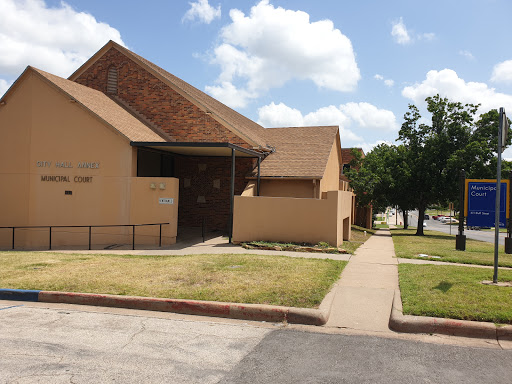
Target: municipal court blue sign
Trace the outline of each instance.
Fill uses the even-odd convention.
[[[491,227],[495,225],[496,182],[496,180],[482,180],[466,179],[466,202],[465,207],[466,225],[470,226]],[[508,216],[509,209],[508,202],[508,187],[509,181],[505,180],[501,182],[500,195],[500,206],[499,227],[506,227],[506,220]]]

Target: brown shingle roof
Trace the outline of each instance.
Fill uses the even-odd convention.
[[[286,177],[309,178],[322,178],[324,174],[328,159],[333,145],[337,138],[338,126],[323,126],[321,127],[298,127],[276,128],[267,128],[264,132],[266,140],[269,144],[275,147],[276,151],[263,160],[261,164],[261,177]]]
[[[264,128],[210,96],[170,73],[144,58],[112,41],[109,41],[103,48],[74,73],[68,79],[75,80],[79,75],[83,71],[87,68],[101,56],[103,52],[113,47],[139,63],[166,83],[183,96],[205,110],[211,112],[212,116],[229,130],[253,146],[260,146],[265,147],[266,145],[263,135]]]
[[[43,77],[80,104],[119,132],[131,141],[142,141],[165,142],[163,138],[125,110],[103,93],[71,81],[62,78],[29,66],[26,70],[31,70],[35,73]]]

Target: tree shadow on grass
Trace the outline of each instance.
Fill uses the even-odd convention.
[[[444,293],[446,293],[453,285],[454,284],[445,281],[441,281],[434,289],[436,289],[441,291]]]
[[[441,235],[425,234],[422,236],[418,236],[414,233],[392,233],[393,238],[394,237],[402,237],[400,236],[409,237],[422,237],[426,239],[432,239],[449,240],[453,240],[456,238],[452,235],[453,236],[447,235]]]

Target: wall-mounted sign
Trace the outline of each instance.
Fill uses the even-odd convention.
[[[41,181],[46,182],[68,182],[68,183],[72,181],[76,183],[90,183],[94,180],[92,176],[78,176],[56,175],[41,175]]]
[[[489,227],[494,227],[495,223],[496,186],[496,180],[488,179],[466,179],[466,186],[465,190],[466,196],[465,211],[466,221],[466,225],[470,226]],[[501,182],[500,193],[500,206],[499,227],[505,227],[509,211],[509,181],[505,180]]]
[[[174,204],[174,199],[172,198],[159,198],[159,204]]]
[[[74,168],[73,162],[69,161],[56,161],[52,163],[52,161],[36,161],[36,166],[39,167],[51,168],[52,164],[53,164],[55,168]],[[77,164],[77,168],[84,169],[98,169],[100,168],[100,164],[99,162],[95,162],[79,161]]]

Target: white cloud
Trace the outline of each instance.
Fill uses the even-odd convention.
[[[450,69],[444,69],[440,71],[432,70],[427,73],[426,78],[422,83],[417,83],[412,86],[405,87],[402,91],[403,96],[412,100],[418,105],[424,106],[426,97],[438,94],[451,100],[464,103],[481,104],[479,113],[483,113],[500,107],[504,107],[508,110],[512,110],[512,95],[496,92],[494,88],[490,88],[487,84],[476,82],[467,82],[458,77],[457,73]]]
[[[197,2],[189,3],[191,7],[185,14],[182,19],[182,22],[187,21],[192,21],[197,20],[204,23],[209,24],[215,19],[221,17],[221,8],[220,4],[215,8],[209,5],[208,0],[198,0]]]
[[[393,23],[391,33],[396,43],[404,45],[409,44],[412,40],[406,27],[403,21],[402,17],[399,17],[401,18],[397,21]]]
[[[369,103],[352,103],[343,104],[338,107],[332,105],[320,108],[317,110],[304,115],[297,109],[289,107],[283,103],[276,104],[272,102],[271,104],[261,107],[258,111],[259,115],[258,123],[266,127],[309,126],[339,125],[341,135],[342,143],[349,143],[344,145],[350,146],[355,143],[364,143],[363,136],[372,131],[382,131],[395,132],[399,129],[395,117],[392,111],[380,109]]]
[[[385,140],[378,140],[375,142],[371,143],[365,142],[355,143],[355,144],[351,146],[357,148],[362,148],[365,154],[367,154],[377,146],[381,144],[384,144],[391,145],[395,143]]]
[[[0,97],[2,97],[11,85],[12,83],[7,82],[6,80],[0,79]]]
[[[64,1],[56,8],[49,8],[43,0],[0,0],[0,76],[10,79],[20,74],[27,65],[32,65],[61,76],[67,76],[77,69],[80,65],[109,40],[113,40],[123,45],[119,31],[105,23],[99,22],[90,14],[76,11]]]
[[[512,84],[512,60],[508,60],[497,64],[494,66],[493,71],[491,78],[491,82],[502,82],[508,84]]]
[[[475,58],[473,54],[470,51],[466,50],[461,50],[457,53],[459,53],[459,55],[463,56],[469,60],[474,60]]]
[[[422,40],[431,41],[435,39],[435,33],[423,33],[418,36],[419,39]]]
[[[220,93],[231,94],[230,89],[234,88],[249,96],[237,99],[239,106],[245,106],[252,98],[256,98],[269,89],[283,86],[288,80],[295,79],[312,81],[319,87],[345,92],[354,90],[361,77],[350,40],[337,29],[330,20],[311,22],[308,14],[301,11],[293,11],[271,5],[268,0],[263,0],[252,7],[249,16],[234,8],[229,12],[232,22],[221,29],[221,42],[214,50],[212,63],[219,65],[221,69],[216,86],[206,87],[207,91],[216,90]],[[230,100],[220,99],[228,104]]]
[[[398,126],[395,115],[392,111],[377,108],[377,107],[369,103],[364,102],[356,103],[350,102],[339,107],[342,112],[352,121],[357,124],[361,128],[365,128],[377,130],[392,131],[398,130]]]
[[[304,118],[301,112],[297,109],[289,107],[283,103],[276,104],[273,102],[270,104],[262,107],[258,109],[259,118],[258,123],[266,127],[276,127],[299,126],[304,126]]]
[[[377,74],[373,76],[375,79],[383,81],[386,86],[391,87],[394,85],[394,80],[390,79],[385,79],[382,75],[378,74]]]
[[[411,44],[416,40],[433,41],[436,37],[435,33],[430,32],[428,33],[415,33],[407,29],[402,17],[401,16],[399,20],[392,23],[391,35],[396,43],[403,45]]]
[[[222,101],[233,108],[241,108],[246,106],[248,100],[256,98],[258,96],[255,94],[243,89],[238,89],[231,83],[227,81],[223,81],[220,85],[214,86],[206,86],[205,91],[210,94],[215,98]]]

